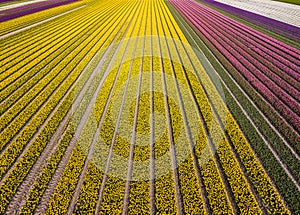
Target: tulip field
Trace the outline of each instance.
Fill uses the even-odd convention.
[[[291,24],[300,22],[300,6],[295,4],[294,22],[287,23],[227,5],[220,0],[74,0],[16,1],[0,0],[0,214],[221,214],[300,214],[300,27]]]
[[[27,5],[22,6],[14,8],[10,8],[5,10],[1,10],[0,21],[5,21],[19,17],[29,14],[47,9],[58,6],[66,4],[72,2],[74,2],[74,0],[67,0],[65,1],[45,1]]]

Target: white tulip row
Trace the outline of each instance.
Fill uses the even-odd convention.
[[[300,27],[300,19],[299,21],[300,13],[300,6],[271,0],[263,0],[265,1],[257,0],[215,0],[217,1],[238,8],[251,12],[264,16],[283,22],[299,27]]]

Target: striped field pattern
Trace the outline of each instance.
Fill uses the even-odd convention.
[[[289,28],[283,28],[283,35],[269,29],[259,30],[263,27],[243,22],[237,17],[215,8],[206,1],[182,0],[80,0],[37,12],[33,9],[30,14],[0,23],[0,214],[226,214],[299,214],[300,202],[300,93],[300,44],[295,40],[283,36]]]

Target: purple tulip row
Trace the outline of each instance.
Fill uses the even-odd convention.
[[[242,76],[254,88],[270,103],[271,108],[275,108],[296,130],[300,131],[300,125],[299,82],[300,78],[299,74],[300,68],[300,51],[276,40],[213,10],[194,1],[185,1],[171,0],[171,2],[192,25],[196,27],[199,32],[219,51]]]
[[[280,21],[276,20],[251,12],[241,9],[219,2],[212,0],[201,0],[204,2],[210,5],[220,9],[248,21],[274,32],[275,32],[295,41],[300,42],[300,28]]]
[[[66,2],[67,3],[76,1],[74,0],[61,0],[63,1],[57,0],[46,0],[44,1],[43,1],[26,5],[15,8],[8,9],[3,12],[7,14],[8,14],[21,12],[26,10],[35,9],[33,8],[38,8],[51,5],[58,3],[62,3]]]
[[[44,6],[53,4],[57,2],[61,2],[57,0],[46,0],[48,1],[43,1],[35,3],[28,4],[21,6],[13,8],[8,9],[4,11],[5,13],[6,14],[15,13],[23,11],[30,9],[36,8]]]
[[[52,0],[54,1],[49,1],[39,2],[34,4],[26,5],[20,7],[9,9],[0,12],[5,15],[0,15],[0,22],[7,21],[16,18],[33,13],[48,9],[59,6],[64,5],[75,1],[77,0],[66,0],[62,1],[56,0]]]
[[[217,29],[225,35],[227,34],[230,36],[224,38],[228,40],[228,38],[232,39],[236,38],[238,44],[237,49],[242,48],[241,52],[244,56],[248,56],[247,58],[252,60],[256,66],[261,68],[270,78],[288,92],[295,96],[297,100],[300,100],[300,96],[298,92],[300,88],[300,74],[296,72],[299,68],[293,64],[289,64],[293,69],[288,68],[289,62],[285,58],[276,53],[277,49],[270,45],[265,43],[261,44],[259,43],[263,41],[254,37],[250,34],[242,34],[248,29],[243,29],[239,26],[233,27],[232,29],[227,28],[228,22],[225,24],[221,22],[220,23],[217,19],[213,19],[214,23],[220,25]],[[289,53],[297,59],[291,59],[292,63],[295,60],[299,62],[294,52]],[[267,53],[269,52],[268,48],[273,51],[274,51],[273,56],[271,56]],[[255,46],[252,45],[253,41],[257,42]],[[235,28],[236,32],[231,31]],[[285,66],[285,70],[281,69]],[[253,39],[254,40],[250,40],[249,37]],[[243,51],[247,49],[247,52]],[[264,47],[266,46],[269,48]],[[222,17],[219,18],[222,19]]]

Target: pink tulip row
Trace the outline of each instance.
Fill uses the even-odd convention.
[[[295,110],[296,112],[300,110],[300,107],[298,102],[287,94],[286,92],[288,92],[298,100],[300,100],[300,96],[297,89],[292,85],[288,83],[282,78],[273,71],[285,72],[275,66],[263,57],[257,54],[256,47],[251,44],[247,37],[242,41],[239,40],[244,36],[239,33],[233,33],[234,35],[231,34],[232,30],[227,28],[221,24],[221,27],[217,27],[214,29],[217,34],[219,34],[222,39],[229,44],[236,39],[236,43],[232,43],[232,47],[235,47],[235,50],[238,50],[240,54],[247,58],[248,60],[252,62],[255,67],[251,66],[254,73],[260,80],[268,84],[269,87],[273,85],[272,89],[278,94],[281,95],[282,99],[286,101],[291,107],[296,107]],[[213,19],[205,20],[210,21],[217,25],[221,23],[215,23]],[[256,69],[257,68],[265,73],[262,73]],[[299,81],[294,84],[299,85]],[[263,53],[269,53],[267,52],[259,51]],[[286,91],[282,92],[281,88]],[[279,86],[282,88],[277,87]]]
[[[300,110],[299,97],[299,84],[300,58],[300,51],[296,49],[258,32],[198,3],[191,1],[181,1],[171,0],[171,2],[182,14],[194,26],[213,44],[242,75],[271,105],[276,108],[291,125],[299,131],[300,129],[300,119],[299,114]],[[288,83],[287,79],[295,79],[295,84]],[[253,38],[257,38],[255,41]]]
[[[205,7],[206,8],[201,8],[201,9],[209,12],[214,16],[226,22],[226,24],[229,24],[237,30],[243,33],[243,32],[248,36],[252,38],[256,38],[256,42],[263,45],[268,47],[271,50],[285,57],[289,58],[290,57],[285,54],[287,54],[293,57],[289,59],[292,63],[294,61],[298,66],[300,65],[300,61],[299,57],[300,53],[299,50],[290,46],[271,37],[256,30],[238,22],[221,14],[222,13],[217,13],[213,10],[209,8]],[[197,4],[196,2],[192,2],[195,4],[203,7],[201,4]]]
[[[233,20],[219,13],[217,13],[211,9],[203,6],[194,2],[186,1],[188,5],[188,3],[192,4],[193,3],[197,5],[191,5],[191,9],[194,10],[194,13],[200,16],[206,14],[210,21],[230,35],[231,35],[246,45],[250,48],[256,51],[265,58],[267,56],[266,62],[271,60],[274,65],[280,68],[285,67],[285,71],[280,70],[279,75],[283,75],[283,78],[289,78],[296,79],[299,86],[300,76],[299,72],[300,68],[300,51],[259,32]]]
[[[300,74],[295,71],[299,71],[300,61],[299,59],[300,51],[283,43],[279,44],[272,42],[274,39],[255,30],[241,24],[233,20],[223,16],[223,15],[218,13],[216,14],[211,12],[211,9],[207,8],[209,11],[210,16],[212,16],[214,22],[222,27],[222,29],[228,33],[236,37],[240,41],[254,50],[264,57],[267,57],[265,62],[271,61],[275,65],[280,68],[286,67],[284,73],[281,69],[278,75],[283,75],[284,78],[289,78],[288,74],[290,74],[291,78],[296,79],[299,86]],[[196,11],[199,13],[207,13],[207,11],[200,8]],[[269,51],[273,52],[272,55],[269,55]],[[252,43],[255,42],[255,45]],[[227,27],[230,26],[230,28]]]

